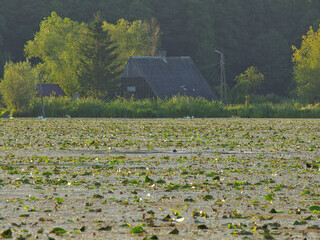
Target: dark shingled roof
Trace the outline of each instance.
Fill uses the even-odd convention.
[[[65,92],[62,90],[58,84],[41,84],[43,93],[43,96],[66,96]],[[37,84],[37,88],[36,90],[38,95],[41,95],[40,88],[40,84]]]
[[[122,75],[122,78],[130,78],[141,77],[145,79],[154,92],[157,97],[162,98],[171,97],[177,94],[195,97],[203,97],[207,99],[216,99],[216,97],[208,84],[190,57],[165,57],[167,58],[159,57],[131,57],[128,62]]]

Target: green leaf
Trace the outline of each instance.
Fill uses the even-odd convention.
[[[304,221],[296,221],[292,224],[295,225],[303,225],[307,224],[307,222],[303,220]]]
[[[130,231],[131,234],[135,234],[144,233],[145,231],[141,226],[137,226],[139,227],[132,228]]]
[[[162,219],[162,221],[166,221],[166,222],[170,221],[174,221],[173,220],[169,214],[167,216]]]
[[[1,233],[1,237],[6,239],[11,238],[13,237],[11,229],[10,228],[6,230]]]
[[[120,225],[120,227],[130,227],[132,226],[128,223],[123,223],[125,224]]]
[[[181,214],[178,210],[170,209],[173,213],[173,215],[177,216],[181,216]]]
[[[64,199],[62,198],[55,198],[55,200],[58,204],[62,204],[64,201]]]
[[[279,213],[273,208],[268,212],[271,213]]]
[[[183,200],[186,202],[195,202],[195,200],[191,198],[187,198]]]
[[[236,229],[239,228],[235,225],[231,223],[228,224],[228,229]]]
[[[274,200],[274,198],[272,198],[276,195],[274,194],[269,194],[265,196],[265,200],[270,201]]]
[[[308,229],[320,229],[320,227],[317,225],[311,225],[313,226],[308,226]]]
[[[94,196],[93,194],[93,198],[102,199],[105,197],[99,194],[95,194]]]
[[[212,200],[213,198],[213,196],[211,195],[206,195],[202,198],[207,201],[208,200]]]
[[[154,180],[150,178],[147,176],[145,178],[145,182],[148,183],[154,183]]]
[[[206,177],[212,177],[216,176],[216,173],[212,172],[207,174],[206,173]]]
[[[238,232],[238,235],[253,235],[253,233],[245,230],[240,230],[242,231]]]
[[[51,229],[51,232],[49,232],[55,234],[59,236],[62,235],[67,232],[65,229],[58,227]]]
[[[165,184],[167,182],[161,179],[159,180],[155,183],[160,184]]]
[[[313,206],[309,207],[309,210],[312,211],[317,210],[315,211],[320,211],[320,206]]]
[[[41,175],[47,176],[45,177],[49,177],[53,174],[50,172],[45,172]]]
[[[302,220],[314,220],[314,217],[311,215],[307,217]]]
[[[102,227],[97,230],[101,231],[111,231],[112,230],[112,226],[105,226],[107,227]]]
[[[168,233],[170,234],[174,234],[178,235],[179,234],[179,230],[176,228],[170,232]]]
[[[202,224],[203,225],[198,225],[197,228],[202,230],[209,229],[206,225]]]
[[[310,191],[308,190],[304,190],[306,191],[303,191],[301,195],[305,195],[310,194]]]

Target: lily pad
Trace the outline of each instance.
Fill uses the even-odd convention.
[[[137,226],[139,227],[132,228],[130,231],[131,234],[138,234],[146,232],[145,231],[141,226]]]
[[[1,233],[1,237],[5,239],[12,238],[13,236],[12,231],[10,228],[6,230]]]
[[[179,230],[176,228],[170,232],[169,233],[169,234],[173,234],[178,235],[179,234]]]
[[[203,230],[209,229],[206,225],[202,224],[203,225],[198,225],[197,228]]]
[[[172,217],[168,214],[167,216],[162,219],[162,221],[169,222],[169,221],[173,221]]]
[[[320,211],[320,206],[313,206],[309,207],[309,210],[312,211],[317,210],[315,211]]]
[[[112,230],[112,226],[105,226],[107,227],[102,227],[97,230],[101,231],[111,231]]]
[[[51,232],[49,232],[55,234],[59,236],[65,234],[67,231],[65,229],[58,227],[51,229]]]

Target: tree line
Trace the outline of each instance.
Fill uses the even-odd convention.
[[[80,24],[92,22],[94,13],[100,12],[101,16],[108,23],[116,25],[119,19],[123,18],[131,22],[137,20],[150,21],[155,18],[160,27],[161,32],[158,49],[166,51],[168,56],[174,56],[187,55],[192,57],[210,84],[218,94],[219,74],[218,62],[220,57],[213,49],[217,49],[225,54],[226,62],[227,84],[230,89],[239,82],[237,76],[248,73],[251,66],[259,70],[264,76],[258,93],[265,94],[276,94],[282,97],[287,97],[294,92],[296,82],[293,80],[292,45],[300,47],[302,40],[301,36],[307,32],[310,26],[317,28],[319,24],[320,2],[316,0],[206,0],[115,0],[21,0],[0,0],[0,64],[4,67],[5,62],[11,60],[16,62],[26,59],[25,45],[29,41],[35,39],[35,33],[39,31],[44,17],[50,16],[53,11],[63,19],[67,17]]]

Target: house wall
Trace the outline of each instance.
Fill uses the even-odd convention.
[[[122,78],[121,92],[121,96],[125,97],[126,98],[131,98],[132,96],[137,99],[154,98],[156,97],[153,91],[144,79],[140,77],[133,77],[129,78],[123,77],[125,78]]]

